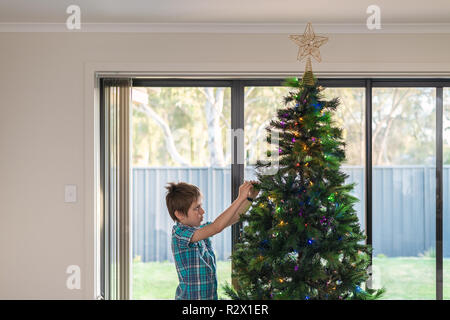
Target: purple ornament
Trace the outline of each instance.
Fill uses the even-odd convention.
[[[295,138],[292,138],[292,142],[295,142],[296,141]]]
[[[299,268],[297,264],[294,268],[294,271],[298,271],[298,267]]]

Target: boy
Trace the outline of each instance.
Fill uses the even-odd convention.
[[[202,195],[198,187],[184,182],[168,184],[167,188],[166,202],[169,213],[175,224],[172,230],[172,250],[179,279],[179,283],[174,298],[178,300],[211,299],[217,300],[217,290],[216,261],[209,237],[221,232],[227,227],[239,221],[239,217],[248,210],[254,198],[259,192],[253,188],[254,181],[245,181],[239,188],[239,194],[236,200],[219,216],[212,222],[201,224],[205,212],[202,207]]]

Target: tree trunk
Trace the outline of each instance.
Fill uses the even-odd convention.
[[[174,162],[178,163],[182,166],[190,166],[190,162],[183,157],[179,154],[176,148],[170,128],[164,120],[150,107],[139,102],[137,109],[140,111],[145,113],[152,118],[155,122],[163,131],[165,139],[166,144],[166,148]]]

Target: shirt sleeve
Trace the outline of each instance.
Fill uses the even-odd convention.
[[[184,248],[188,247],[192,247],[194,245],[190,241],[193,235],[196,230],[196,228],[188,226],[179,226],[175,231],[175,237],[180,247],[184,247]]]
[[[211,222],[206,222],[206,223],[197,227],[194,227],[183,225],[178,226],[175,231],[175,237],[180,247],[184,248],[198,246],[198,242],[191,242],[191,239],[196,230],[202,228],[207,225],[211,224]],[[206,241],[209,242],[209,238],[206,239]]]
[[[207,225],[211,224],[212,222],[209,221],[204,224],[199,226],[198,228],[202,228],[206,226]]]
[[[211,242],[210,238],[208,238],[204,239],[204,240],[207,245],[208,246],[210,247],[211,246]],[[209,221],[204,224],[198,227],[201,228],[202,228],[206,226],[207,225],[211,224],[212,222]]]

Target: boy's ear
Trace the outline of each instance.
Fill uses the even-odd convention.
[[[180,221],[182,220],[182,219],[185,215],[180,212],[181,211],[175,210],[174,215],[175,213],[175,215],[179,222]]]

